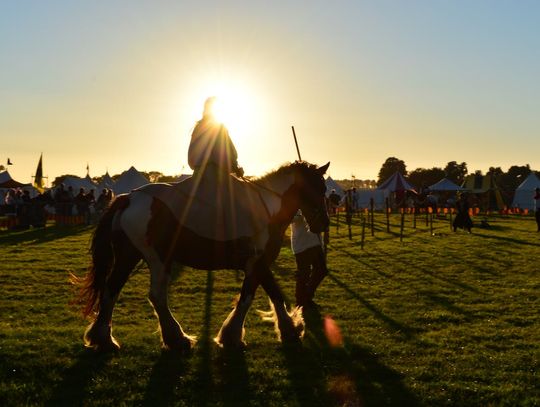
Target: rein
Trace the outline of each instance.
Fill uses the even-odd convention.
[[[250,180],[242,176],[241,179],[248,184],[252,185],[256,187],[256,191],[262,203],[267,214],[269,219],[271,218],[271,214],[265,201],[262,196],[260,189],[266,190],[267,191],[275,195],[281,199],[284,196],[275,191],[260,184]]]
[[[241,179],[247,183],[264,190],[271,193],[280,198],[284,197],[283,196],[283,195],[275,191],[256,182],[250,180],[242,176]]]

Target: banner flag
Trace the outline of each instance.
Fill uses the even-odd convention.
[[[34,186],[41,192],[43,192],[44,187],[43,176],[42,155],[43,154],[41,154],[34,178]]]

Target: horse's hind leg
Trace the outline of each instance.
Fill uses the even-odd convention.
[[[165,349],[185,351],[190,349],[195,342],[195,338],[184,333],[180,325],[171,313],[168,304],[168,290],[171,278],[170,265],[165,265],[160,261],[156,255],[149,259],[148,263],[150,267],[151,275],[151,286],[149,295],[149,299],[158,317],[162,339],[162,344]]]
[[[84,335],[85,346],[93,348],[100,351],[114,350],[119,348],[119,344],[112,335],[112,316],[114,307],[120,292],[134,268],[141,259],[141,255],[122,232],[118,232],[113,238],[113,246],[115,254],[115,260],[112,271],[107,280],[105,289],[100,297],[99,304],[99,311],[94,321],[87,329]]]

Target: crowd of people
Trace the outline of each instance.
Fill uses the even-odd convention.
[[[98,197],[96,198],[94,189],[86,190],[82,186],[76,194],[71,186],[65,188],[64,184],[60,184],[55,190],[53,196],[55,214],[64,216],[79,215],[85,218],[86,223],[92,223],[92,215],[102,213],[112,200],[114,195],[111,189],[104,188]]]
[[[93,223],[96,218],[105,210],[113,198],[113,192],[109,189],[103,189],[100,195],[96,199],[93,189],[87,191],[81,187],[76,195],[71,187],[66,188],[62,183],[54,189],[48,190],[31,198],[29,191],[19,188],[8,189],[1,203],[0,201],[0,215],[17,219],[17,228],[25,229],[31,226],[36,227],[40,227],[45,226],[48,214],[55,214],[61,217],[72,216],[82,216],[84,223],[88,224]]]

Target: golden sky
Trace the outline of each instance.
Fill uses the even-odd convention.
[[[187,172],[187,148],[192,127],[200,115],[205,97],[220,95],[228,107],[227,123],[246,174],[261,174],[297,157],[290,125],[295,125],[303,159],[319,164],[332,163],[328,174],[335,178],[375,179],[384,160],[392,155],[405,161],[409,170],[421,167],[445,166],[448,161],[467,161],[470,172],[492,166],[528,165],[540,170],[539,111],[540,31],[538,24],[540,3],[493,1],[466,2],[396,1],[223,2],[125,1],[104,2],[62,1],[1,2],[0,8],[0,164],[11,158],[10,174],[20,182],[30,182],[42,151],[44,159],[44,174],[50,178],[66,173],[84,176],[88,162],[92,176],[121,173],[132,165],[143,171],[157,170],[169,175]]]

